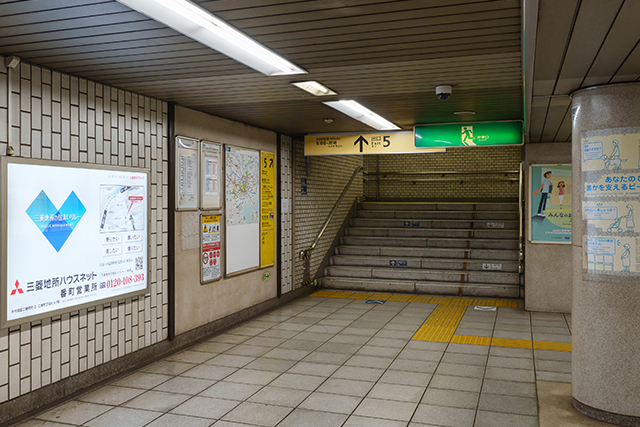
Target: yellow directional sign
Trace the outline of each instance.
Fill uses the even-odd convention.
[[[376,154],[396,154],[419,153],[429,153],[446,152],[444,148],[431,149],[415,148],[414,136],[414,132],[383,132],[381,133],[356,133],[325,135],[309,135],[305,136],[305,155],[310,156],[333,155],[353,155]]]

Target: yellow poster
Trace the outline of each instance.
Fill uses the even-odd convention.
[[[260,266],[262,268],[271,266],[275,264],[275,237],[276,229],[275,225],[276,217],[276,197],[275,154],[270,152],[261,151],[261,229],[261,261]]]
[[[414,133],[403,131],[401,132],[363,133],[357,133],[326,135],[309,135],[305,136],[305,156],[333,155],[390,154],[419,153],[432,153],[445,152],[446,148],[416,148],[414,141]]]

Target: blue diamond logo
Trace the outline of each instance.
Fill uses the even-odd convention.
[[[61,249],[86,211],[86,209],[73,190],[65,201],[60,209],[56,208],[44,191],[41,191],[26,211],[29,216],[57,252]]]

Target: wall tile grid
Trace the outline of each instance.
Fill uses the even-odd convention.
[[[150,170],[151,191],[150,204],[150,270],[151,292],[145,295],[0,330],[0,403],[61,380],[165,339],[168,334],[168,109],[168,103],[22,62],[12,73],[13,136],[15,155],[22,157],[145,168]],[[0,56],[0,155],[5,155],[7,144],[7,71]]]
[[[363,156],[311,156],[311,173],[307,176],[307,165],[304,153],[304,144],[300,141],[296,141],[294,148],[295,177],[294,182],[294,219],[295,223],[294,236],[294,288],[300,288],[303,281],[303,261],[300,260],[299,253],[310,246],[313,242],[355,169],[362,165]],[[363,196],[363,183],[360,174],[356,178],[316,248],[312,251],[311,264],[311,278],[315,274],[356,198]],[[301,195],[301,178],[307,178],[307,195]]]
[[[444,153],[365,156],[364,164],[366,172],[389,172],[452,171],[485,171],[489,170],[502,171],[506,170],[515,171],[519,170],[521,159],[521,146],[509,147],[453,148]],[[518,197],[518,181],[507,182],[503,181],[489,181],[501,175],[477,175],[441,176],[429,176],[433,178],[455,178],[454,181],[413,182],[409,181],[395,181],[391,179],[406,178],[424,179],[428,176],[412,175],[398,176],[377,180],[375,176],[371,176],[365,187],[366,198],[407,199],[505,198]],[[517,178],[517,173],[508,178]]]
[[[282,293],[293,291],[293,253],[292,249],[293,231],[293,216],[291,206],[293,194],[293,177],[292,150],[293,142],[291,137],[283,135],[280,136],[280,198],[280,223],[281,249],[280,253],[281,289]],[[282,200],[288,200],[288,210],[285,212],[282,208]]]

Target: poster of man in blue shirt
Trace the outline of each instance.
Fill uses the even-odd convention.
[[[536,216],[545,217],[544,210],[545,210],[547,201],[552,190],[553,186],[550,179],[552,174],[551,170],[544,173],[544,178],[539,188],[532,194],[535,196],[540,193],[541,195]]]

